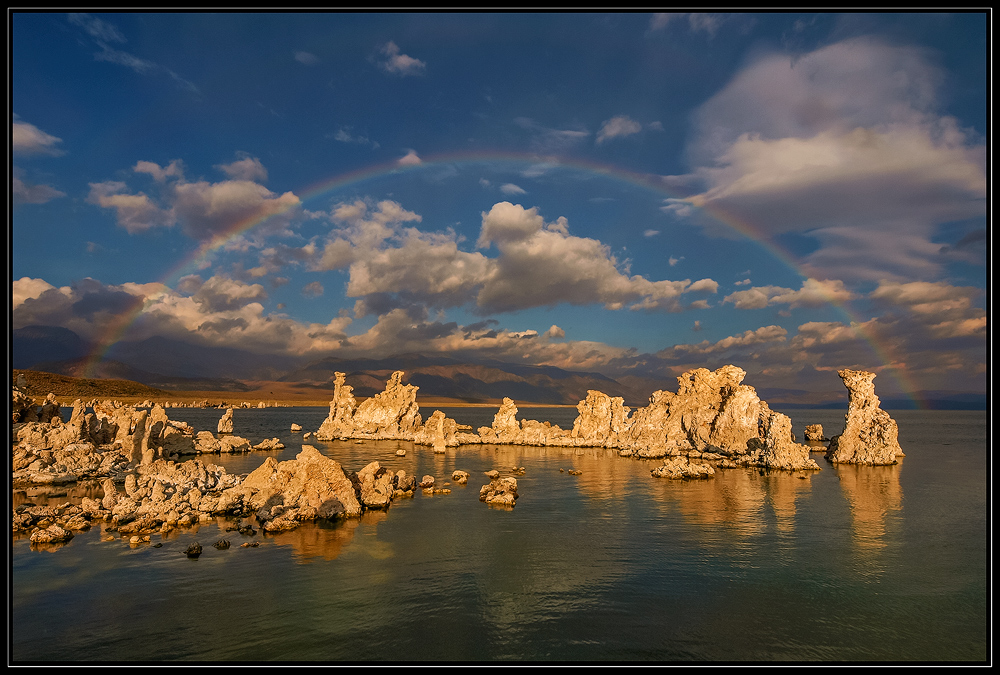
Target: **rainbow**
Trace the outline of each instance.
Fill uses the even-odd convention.
[[[239,221],[204,242],[167,272],[158,283],[164,289],[139,300],[128,310],[109,322],[84,364],[83,376],[90,377],[111,348],[120,341],[147,308],[154,304],[183,277],[207,266],[215,252],[237,237],[251,230],[269,219],[329,193],[383,176],[465,164],[503,163],[544,165],[549,167],[574,170],[634,185],[673,198],[681,197],[659,175],[635,172],[619,167],[575,158],[543,156],[526,152],[469,152],[434,155],[411,164],[401,164],[398,159],[367,166],[328,178],[305,187],[298,201],[280,210],[274,210]],[[883,366],[875,370],[887,370],[900,385],[902,391],[922,410],[928,405],[915,393],[919,390],[908,374],[904,361],[896,356],[890,346],[882,344],[875,336],[864,328],[864,322],[853,310],[837,297],[826,295],[827,302],[841,313],[857,333],[871,348]],[[793,255],[766,236],[751,223],[715,205],[696,206],[725,226],[760,245],[800,277],[807,277]]]

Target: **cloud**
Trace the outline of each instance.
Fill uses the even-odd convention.
[[[16,309],[27,300],[37,298],[47,291],[53,290],[61,291],[42,279],[35,279],[28,277],[23,277],[12,282],[11,293],[12,309]],[[61,290],[64,295],[69,293],[70,289],[67,287]]]
[[[619,309],[627,305],[632,309],[681,311],[679,297],[693,286],[690,281],[651,281],[639,275],[629,276],[618,269],[619,263],[606,246],[597,240],[569,235],[567,219],[561,217],[551,223],[545,223],[536,208],[528,209],[505,201],[493,206],[489,213],[484,212],[481,232],[477,245],[482,248],[495,244],[500,254],[493,262],[490,276],[477,295],[477,307],[483,312],[506,311],[565,303],[579,305],[602,304],[609,309]],[[698,281],[699,289],[707,289],[709,280]]]
[[[650,30],[655,31],[665,29],[669,24],[686,18],[691,32],[702,32],[706,33],[713,38],[719,27],[726,19],[725,15],[713,13],[654,13],[650,21]]]
[[[190,182],[183,178],[180,160],[174,160],[166,169],[147,161],[139,161],[132,170],[137,173],[148,173],[156,179],[161,206],[145,193],[129,194],[125,182],[113,181],[92,184],[88,202],[116,211],[118,224],[130,233],[179,224],[186,236],[198,241],[205,241],[221,235],[227,236],[235,230],[246,230],[266,223],[266,233],[286,232],[290,222],[299,216],[301,201],[291,191],[279,195],[248,178],[266,179],[266,170],[256,158],[245,157],[230,164],[217,166],[235,179],[213,183],[202,180]],[[166,183],[168,177],[177,179]]]
[[[216,165],[217,168],[221,170],[232,179],[243,181],[266,182],[269,174],[258,158],[248,156],[244,156],[239,159],[229,164]]]
[[[526,194],[526,191],[522,188],[512,183],[506,183],[499,188],[502,193],[509,195]]]
[[[397,164],[401,166],[407,166],[418,165],[422,163],[422,161],[417,154],[415,150],[409,149],[406,155],[397,160]]]
[[[553,339],[560,338],[564,338],[566,334],[565,330],[553,324],[546,332],[545,335]]]
[[[23,279],[13,284],[16,307],[12,316],[15,329],[29,325],[65,326],[88,341],[106,336],[109,326],[121,325],[122,319],[129,320],[122,339],[139,340],[155,335],[181,340],[197,345],[228,346],[238,344],[241,348],[260,353],[305,354],[328,354],[337,349],[346,338],[344,330],[351,322],[350,317],[338,316],[326,324],[297,322],[281,314],[266,314],[259,301],[267,296],[259,285],[248,285],[223,277],[213,277],[205,281],[190,298],[161,284],[134,284],[106,285],[94,279],[84,279],[69,287],[57,289],[42,280]],[[189,288],[198,286],[198,279],[190,278]]]
[[[125,194],[127,187],[124,182],[110,181],[102,183],[91,183],[87,201],[102,207],[115,210],[118,224],[130,234],[134,234],[159,227],[171,227],[177,222],[173,209],[164,209],[155,204],[145,193]]]
[[[590,133],[583,128],[571,129],[557,129],[546,127],[527,117],[519,117],[514,120],[515,124],[531,133],[531,147],[536,151],[546,153],[554,153],[566,150],[580,143],[589,137]],[[550,162],[537,164],[534,170],[543,173],[554,165]],[[527,177],[534,177],[542,173],[530,174],[526,172],[521,173]]]
[[[506,312],[542,306],[602,304],[610,309],[682,310],[681,295],[688,293],[716,293],[719,284],[712,280],[653,281],[623,272],[628,262],[620,263],[600,241],[571,235],[565,217],[547,223],[535,208],[529,209],[506,202],[496,203],[488,213],[484,211],[477,246],[484,251],[462,251],[462,238],[450,229],[443,232],[427,232],[403,225],[421,218],[388,199],[375,205],[359,200],[335,206],[329,217],[342,226],[331,231],[326,241],[300,249],[303,262],[312,270],[348,269],[347,296],[357,298],[356,315],[383,314],[398,308],[442,308],[468,306],[477,313]],[[691,307],[707,306],[704,301],[696,301]]]
[[[12,123],[11,136],[11,149],[15,155],[41,155],[58,156],[65,153],[56,146],[63,140],[42,131],[30,123],[21,121],[15,117]]]
[[[607,140],[614,138],[630,136],[640,132],[642,128],[641,124],[624,115],[620,115],[611,118],[603,122],[596,138],[596,143],[600,144]]]
[[[144,74],[152,70],[159,68],[157,64],[151,61],[137,57],[129,53],[115,49],[102,42],[98,42],[101,51],[94,54],[95,60],[112,63],[125,66],[140,74]]]
[[[134,173],[146,173],[152,176],[158,182],[163,182],[168,178],[183,178],[183,166],[181,160],[173,160],[168,166],[164,168],[153,162],[139,160],[133,168]]]
[[[221,276],[213,276],[207,281],[203,283],[191,297],[201,308],[205,313],[215,313],[238,309],[267,298],[266,292],[260,284],[246,284],[240,281]]]
[[[294,54],[294,59],[300,63],[309,66],[316,65],[320,61],[318,57],[311,53],[303,51],[296,51]]]
[[[401,53],[399,48],[394,42],[390,41],[381,48],[381,53],[386,56],[385,60],[380,63],[381,67],[388,72],[402,76],[415,75],[420,75],[426,73],[426,63],[417,59]]]
[[[302,296],[309,298],[313,298],[322,296],[324,292],[324,288],[319,281],[314,281],[304,286],[302,290]]]
[[[70,13],[67,17],[70,22],[82,28],[93,38],[106,42],[126,42],[126,39],[116,26],[100,19],[83,13]]]
[[[379,143],[362,134],[353,135],[351,132],[352,127],[348,126],[339,128],[335,134],[326,136],[331,137],[335,140],[345,143],[352,143],[364,145],[370,145],[375,149],[381,147]]]
[[[89,35],[100,50],[94,54],[94,60],[113,63],[127,67],[137,73],[142,74],[153,72],[161,72],[167,75],[178,85],[185,89],[194,93],[200,92],[196,85],[182,77],[172,70],[156,63],[110,46],[108,42],[126,42],[126,38],[117,27],[110,23],[86,14],[73,13],[68,15],[69,22],[80,27]]]
[[[973,287],[958,287],[942,282],[921,282],[900,283],[884,280],[868,296],[886,306],[903,308],[918,315],[935,317],[941,320],[958,316],[964,317],[966,312],[972,308],[972,301],[984,292],[980,289]]]
[[[12,196],[14,205],[31,204],[43,204],[57,198],[66,196],[64,193],[48,185],[28,184],[24,182],[19,174],[19,170],[15,167],[12,176]]]
[[[854,298],[854,294],[845,287],[841,280],[818,280],[807,277],[799,290],[775,286],[754,287],[743,291],[737,291],[723,298],[723,303],[731,303],[738,309],[758,309],[777,304],[787,305],[791,308],[804,307],[817,307],[832,303],[838,305]]]
[[[643,232],[643,236],[648,238],[656,236],[660,234],[660,230],[648,229]],[[670,264],[672,265],[676,263],[676,261]]]
[[[697,134],[688,151],[697,168],[691,175],[707,187],[687,198],[669,200],[664,209],[710,227],[719,227],[695,207],[749,224],[762,239],[793,231],[807,233],[821,245],[803,261],[810,275],[851,281],[874,280],[888,273],[899,282],[943,273],[940,245],[931,243],[939,224],[985,217],[985,146],[970,132],[960,129],[954,119],[937,113],[937,89],[943,77],[920,49],[889,45],[867,37],[839,42],[793,60],[787,55],[767,55],[752,63],[698,110],[693,120]]]
[[[259,184],[248,180],[230,180],[217,183],[204,181],[176,183],[172,196],[173,209],[185,234],[193,239],[202,241],[231,232],[235,229],[247,229],[274,218],[270,225],[270,230],[283,229],[294,216],[301,203],[298,197],[291,192],[278,195]]]

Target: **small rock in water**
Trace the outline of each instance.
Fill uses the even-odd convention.
[[[230,548],[230,541],[222,539],[213,544],[216,549],[220,550],[224,550]]]
[[[569,475],[581,475],[583,471],[571,469],[567,471]]]
[[[423,488],[433,488],[435,481],[434,476],[429,475],[425,475],[422,479],[418,486],[418,487]]]
[[[403,449],[398,449],[395,454],[397,455],[395,456],[404,456],[406,455],[406,451]]]
[[[185,550],[185,554],[190,558],[195,558],[199,557],[202,552],[202,547],[197,541],[191,545]]]
[[[494,479],[498,478],[500,474],[498,470],[494,469],[484,473],[488,478]]]
[[[241,547],[256,547],[260,546],[258,541],[254,541],[252,542],[248,542],[241,544]]]

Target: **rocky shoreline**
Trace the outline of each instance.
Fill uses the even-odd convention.
[[[68,422],[61,419],[59,402],[51,394],[40,408],[16,384],[12,389],[12,486],[64,485],[83,480],[101,481],[104,497],[49,508],[24,503],[13,509],[12,532],[29,534],[34,544],[62,542],[99,521],[109,522],[121,537],[142,537],[223,517],[252,518],[266,532],[287,530],[309,521],[359,517],[364,510],[387,509],[393,500],[413,496],[415,491],[446,492],[447,488],[435,488],[433,475],[420,480],[372,462],[355,473],[308,444],[293,460],[278,462],[270,457],[246,476],[229,475],[225,469],[197,458],[182,460],[183,456],[284,448],[277,437],[253,446],[233,433],[231,408],[219,420],[217,435],[169,419],[161,405],[142,410],[108,401],[86,405],[77,399]],[[771,410],[743,380],[747,373],[734,365],[715,370],[695,369],[678,378],[678,392],[656,391],[650,397],[648,406],[632,411],[620,399],[592,390],[578,406],[578,415],[571,430],[535,420],[516,420],[517,406],[506,398],[489,426],[473,431],[437,410],[423,423],[416,400],[417,386],[402,384],[403,372],[393,372],[383,392],[358,404],[340,372],[328,416],[314,436],[319,440],[405,440],[440,453],[453,446],[478,444],[608,448],[623,457],[664,460],[650,475],[670,479],[710,479],[718,470],[745,467],[782,471],[818,471],[821,467],[809,456],[823,435],[817,424],[806,428],[810,445],[796,443],[789,417]],[[839,374],[848,390],[850,404],[843,433],[832,438],[825,458],[832,463],[893,464],[902,453],[897,440],[898,428],[874,394],[874,373],[842,370]],[[512,509],[517,498],[517,478],[489,471],[490,482],[481,488],[480,501]],[[465,484],[468,472],[456,471],[453,480]]]

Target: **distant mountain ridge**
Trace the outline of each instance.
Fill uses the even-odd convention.
[[[653,390],[677,391],[676,377],[659,379],[630,375],[615,379],[596,372],[575,372],[556,367],[505,363],[493,360],[465,361],[443,355],[405,354],[384,358],[308,358],[258,354],[232,347],[203,347],[161,337],[115,344],[86,374],[84,370],[91,347],[71,330],[52,326],[30,326],[12,331],[12,366],[17,369],[30,369],[69,376],[127,380],[167,391],[248,392],[267,382],[283,383],[292,391],[312,394],[321,399],[331,397],[334,372],[344,372],[357,397],[370,397],[382,391],[392,371],[404,371],[404,382],[419,386],[421,397],[432,397],[472,403],[496,402],[507,396],[519,402],[576,405],[592,389],[623,398],[633,408],[646,405]],[[881,399],[884,409],[913,409],[919,407],[946,410],[987,410],[988,395],[974,392],[926,391],[917,393],[919,402],[895,395]],[[847,408],[847,390],[821,392],[756,386],[759,396],[775,408]]]

